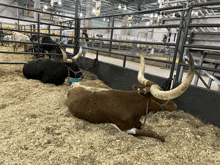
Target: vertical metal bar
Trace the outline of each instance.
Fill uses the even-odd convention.
[[[62,23],[59,25],[61,25],[60,28],[60,36],[62,32]],[[62,39],[61,35],[59,41],[63,40]]]
[[[40,14],[38,12],[38,18],[37,16],[38,20],[38,59],[40,56],[40,50],[39,52],[40,48]]]
[[[110,41],[109,53],[110,51],[111,53],[112,45],[112,41]],[[113,30],[115,29],[111,29],[111,35],[110,40],[112,40],[113,36]],[[112,28],[114,28],[114,15],[112,18]]]
[[[74,55],[76,55],[78,53],[79,49],[79,44],[80,30],[80,21],[78,17],[78,10],[79,0],[76,0],[75,7],[75,32],[74,36],[75,34],[74,43]]]
[[[213,79],[209,78],[208,85],[209,90],[210,89]],[[215,64],[214,68],[217,69],[217,68],[219,64]],[[214,75],[214,73],[216,72],[212,72],[213,77]]]
[[[202,66],[204,59],[207,53],[208,52],[203,52],[202,57],[201,55],[200,60],[198,64],[200,66]],[[197,86],[199,78],[199,75],[195,74],[194,82],[194,86],[195,84]],[[201,69],[200,70],[199,68],[198,73],[201,74]]]
[[[50,25],[48,25],[48,34],[50,34]]]
[[[181,78],[179,78],[180,67],[181,67],[180,63],[181,63],[183,59],[184,47],[185,49],[184,45],[186,41],[188,32],[188,25],[189,25],[191,21],[191,17],[192,7],[190,7],[188,11],[188,16],[187,16],[188,18],[186,22],[185,29],[182,42],[181,45],[181,47],[179,57],[179,61],[177,67],[175,81],[174,83],[178,81],[181,81]]]
[[[32,32],[32,25],[30,25],[31,33],[31,37],[33,33]]]
[[[96,52],[96,60],[98,60],[98,49]]]
[[[128,56],[124,56],[123,65],[124,68],[126,64],[126,57]]]
[[[18,21],[18,30],[20,30],[19,19]]]
[[[169,78],[171,81],[172,79],[175,67],[177,55],[179,44],[180,40],[183,27],[183,23],[185,12],[185,10],[180,13],[182,13],[181,17],[180,24],[178,32],[178,34],[175,47],[174,52],[173,61],[170,68],[171,68]],[[171,83],[170,81],[169,87],[170,89]],[[184,9],[186,6],[187,5],[184,5]],[[171,53],[170,51],[170,55],[171,57]]]

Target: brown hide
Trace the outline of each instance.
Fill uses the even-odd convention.
[[[146,94],[145,97],[141,97],[136,91],[125,91],[109,89],[109,87],[105,84],[101,86],[107,89],[106,90],[98,91],[89,91],[89,90],[79,86],[72,89],[68,92],[68,106],[70,111],[74,116],[78,118],[83,119],[92,123],[111,123],[115,124],[123,131],[128,130],[132,128],[141,128],[142,124],[139,119],[146,113],[147,100],[150,99],[149,106],[149,110],[154,111],[161,111],[160,107],[151,100],[153,99],[161,104],[166,101],[156,99],[151,94]],[[163,110],[164,111],[172,111],[176,109],[176,104],[171,101],[170,100]],[[94,83],[89,83],[93,81],[87,81],[85,85],[91,86],[95,86]],[[81,84],[85,84],[85,82],[80,82]]]

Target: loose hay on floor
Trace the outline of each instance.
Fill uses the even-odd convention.
[[[40,164],[44,165],[53,164],[136,164],[176,164],[220,164],[220,129],[209,124],[205,124],[191,115],[182,111],[164,112],[159,115],[150,113],[145,124],[145,129],[150,129],[165,137],[167,142],[163,143],[155,139],[145,138],[138,138],[119,132],[112,126],[108,124],[93,124],[73,117],[68,110],[66,103],[69,87],[66,83],[60,86],[56,86],[51,84],[44,84],[36,80],[28,80],[23,77],[22,70],[23,65],[0,65],[0,126],[0,164]],[[28,61],[33,59],[33,55],[22,55],[0,54],[0,61]],[[0,47],[2,51],[6,47]]]

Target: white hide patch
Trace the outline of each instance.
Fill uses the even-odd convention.
[[[102,81],[98,80],[85,80],[85,83],[84,81],[80,82],[74,82],[71,86],[72,89],[79,87],[81,87],[89,91],[94,92],[107,91],[111,89],[108,89],[104,83]],[[85,84],[86,81],[86,86]],[[89,82],[89,86],[88,84]]]

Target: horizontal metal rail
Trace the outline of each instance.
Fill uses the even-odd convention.
[[[26,62],[0,62],[0,64],[26,64]]]
[[[171,25],[163,25],[149,26],[138,26],[124,27],[112,27],[114,28],[110,27],[90,27],[89,29],[141,29],[156,28],[177,28],[181,25],[177,24],[173,24]],[[87,29],[89,28],[80,28],[83,29]]]
[[[25,33],[29,33],[37,35],[39,34],[42,35],[46,35],[53,36],[62,37],[75,38],[75,37],[70,36],[58,35],[46,33],[40,33],[36,32],[26,31],[14,29],[2,28],[2,30],[6,30],[20,32]]]
[[[194,8],[197,7],[207,6],[211,6],[220,5],[220,4],[219,0],[218,2],[210,2],[204,3],[192,4],[193,9]]]
[[[0,41],[7,42],[20,43],[30,44],[34,44],[36,45],[39,43],[34,42],[30,42],[16,41],[12,41],[4,40],[0,40]],[[43,43],[40,43],[40,45],[47,45],[54,46],[58,46],[59,44]],[[66,45],[71,46],[75,46],[71,44],[60,44],[62,46]]]
[[[169,10],[175,9],[173,10],[178,9],[179,9],[179,11],[185,10],[183,9],[183,5],[178,5],[180,6],[176,6],[163,8],[148,10],[141,11],[135,12],[126,13],[116,14],[110,15],[106,15],[95,17],[91,17],[79,18],[80,20],[91,19],[95,19],[107,17],[114,17],[119,16],[132,15],[136,15],[147,14],[157,12]]]
[[[19,52],[5,51],[0,51],[0,53],[9,54],[31,54],[38,55],[38,53],[36,52]],[[53,55],[58,56],[59,54],[59,56],[63,54],[53,53],[41,53],[40,51],[40,54],[45,55]],[[72,55],[74,54],[69,54]]]
[[[37,25],[38,21],[34,21],[23,19],[13,17],[1,16],[0,14],[0,18],[10,19],[15,20],[27,22],[36,23]],[[63,25],[60,25],[56,24],[58,25],[49,23],[41,22],[40,23],[40,24],[49,25],[55,26],[68,28],[75,29],[75,27],[71,27]]]
[[[149,42],[143,41],[129,40],[119,40],[111,39],[113,40],[109,39],[105,39],[93,38],[89,38],[89,40],[95,40],[102,41],[117,42],[129,43],[144,44],[160,45],[174,46],[177,44],[173,43],[169,43],[157,42]],[[87,38],[81,37],[79,38],[81,39],[85,39]]]
[[[208,71],[216,72],[220,73],[220,69],[210,68],[202,66],[195,66],[194,65],[195,69],[200,69]],[[189,67],[189,65],[188,64],[180,63],[179,62],[180,65],[185,67]]]
[[[220,47],[218,46],[213,46],[199,45],[192,45],[184,44],[184,47],[192,48],[196,48],[207,49],[211,49],[220,50]]]
[[[213,80],[220,86],[220,81],[208,72],[205,70],[201,70],[201,72],[202,72],[207,75],[207,76]],[[185,56],[183,57],[188,61],[189,61],[189,57]],[[193,63],[197,65],[195,66],[199,65],[195,62]],[[205,83],[205,85],[206,85],[206,84]]]
[[[22,7],[11,5],[0,3],[0,6],[4,6],[14,8],[25,10],[31,11],[35,12],[40,13],[51,15],[55,15],[56,16],[68,18],[72,19],[76,19],[73,17],[65,16],[63,15],[50,13],[46,12],[33,9],[30,9]]]
[[[138,58],[138,59],[141,57],[137,56],[133,56],[128,54],[124,54],[112,52],[106,51],[99,49],[84,47],[82,47],[82,48],[96,51],[101,52],[113,54],[121,56],[131,57],[134,58]],[[172,64],[172,61],[170,61],[162,60],[153,58],[143,57],[147,60],[152,61],[161,62],[169,64]]]
[[[220,27],[220,24],[218,23],[214,24],[189,24],[188,27]]]

